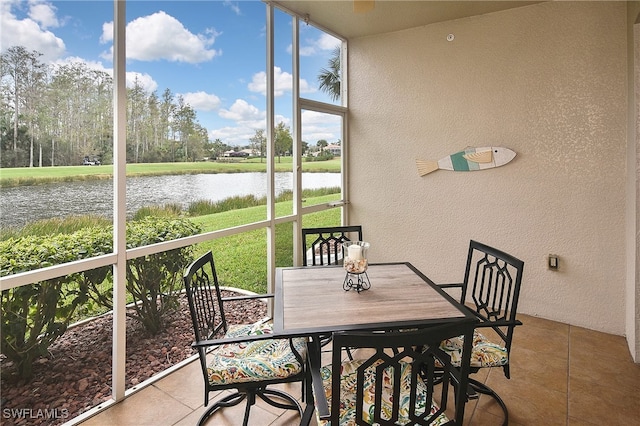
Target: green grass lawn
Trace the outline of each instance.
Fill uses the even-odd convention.
[[[236,287],[260,293],[266,292],[266,279],[267,275],[266,262],[266,229],[260,229],[202,243],[197,245],[194,250],[194,259],[209,250],[212,251],[221,285]],[[193,221],[201,225],[204,230],[212,231],[254,222],[266,219],[266,205],[248,208],[192,218]],[[293,266],[293,228],[292,223],[277,225],[276,232],[276,266]],[[336,208],[304,216],[303,227],[336,226],[340,224],[340,209]],[[287,201],[276,204],[276,216],[282,216],[292,213],[292,201]],[[331,201],[335,199],[334,195],[321,196],[307,199],[308,204],[319,204]]]
[[[96,179],[108,179],[112,177],[113,165],[102,165],[98,166],[68,166],[21,168],[0,168],[0,186],[6,187],[62,181],[70,181]],[[126,164],[127,176],[142,176],[213,173],[266,172],[266,164],[264,159],[249,159],[232,162],[203,162]],[[340,172],[341,166],[339,157],[328,161],[308,162],[303,162],[303,172]],[[275,170],[281,172],[292,171],[292,157],[283,157],[279,160],[275,158]]]

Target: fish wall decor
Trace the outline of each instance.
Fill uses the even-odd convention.
[[[440,169],[455,171],[470,171],[481,170],[498,167],[506,164],[515,158],[516,153],[508,148],[500,147],[468,147],[465,150],[452,154],[437,161],[433,160],[416,160],[419,175],[423,176]]]

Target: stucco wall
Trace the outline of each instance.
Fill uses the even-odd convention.
[[[625,330],[625,253],[626,47],[626,3],[554,2],[350,41],[349,57],[350,117],[349,139],[351,200],[350,223],[361,223],[370,246],[370,261],[410,261],[437,282],[452,282],[462,278],[468,240],[475,239],[508,251],[526,262],[520,312],[622,335]],[[453,172],[440,170],[420,178],[415,165],[416,158],[436,160],[470,146],[506,146],[518,152],[515,160],[503,167],[479,172]],[[546,257],[550,252],[560,256],[560,271],[548,271]],[[454,41],[447,41],[447,34],[454,34]]]
[[[626,300],[626,331],[630,350],[636,362],[640,362],[640,288],[640,216],[640,141],[637,137],[640,133],[640,119],[639,115],[640,107],[640,2],[628,2],[627,16],[628,22],[627,34],[628,44],[628,130],[627,151],[626,220],[627,259]]]

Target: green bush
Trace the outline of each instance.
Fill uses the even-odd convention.
[[[316,156],[315,156],[310,153],[305,157],[305,161],[308,162],[315,162],[328,161],[333,159],[334,155],[329,151],[323,151]]]
[[[111,266],[106,266],[82,272],[2,291],[1,302],[2,315],[0,327],[2,335],[1,352],[16,364],[18,373],[27,379],[32,373],[32,362],[41,355],[46,355],[48,347],[64,332],[79,307],[100,306],[112,309]],[[0,277],[100,255],[112,252],[112,231],[111,226],[88,228],[69,234],[48,235],[13,238],[0,242]],[[136,303],[134,316],[150,333],[155,333],[162,328],[162,316],[167,310],[176,306],[177,293],[181,288],[181,272],[191,259],[191,247],[186,247],[130,260],[127,265],[127,288]],[[127,247],[132,248],[182,238],[199,232],[199,227],[186,219],[146,218],[140,221],[127,223]]]
[[[86,289],[82,289],[77,282],[95,280],[103,281],[111,268],[105,267],[95,270],[61,277],[3,291],[1,297],[2,315],[0,329],[2,336],[0,347],[1,352],[16,364],[17,370],[22,377],[29,378],[32,373],[32,362],[38,357],[46,354],[48,346],[64,333],[77,307],[88,300]],[[77,260],[106,253],[111,251],[111,231],[98,228],[88,228],[74,233],[40,237],[34,236],[7,240],[0,243],[0,276],[12,274]]]
[[[139,320],[147,331],[154,334],[162,330],[164,313],[177,308],[178,293],[182,288],[182,272],[192,259],[192,250],[190,246],[132,259],[127,262],[127,290],[133,296],[135,312],[132,316]],[[136,222],[127,223],[127,248],[133,248],[177,239],[200,233],[199,227],[187,219],[169,219],[148,217]]]

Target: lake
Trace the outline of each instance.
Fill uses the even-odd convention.
[[[21,226],[35,220],[73,215],[92,214],[111,218],[113,213],[113,180],[92,180],[75,182],[59,182],[40,185],[5,188],[0,188],[0,227]],[[141,207],[177,203],[185,209],[193,202],[200,200],[218,201],[234,196],[253,195],[257,197],[266,197],[266,173],[209,174],[127,177],[127,215],[131,215]],[[341,186],[341,173],[302,173],[302,189],[310,189]],[[276,195],[292,188],[292,179],[293,173],[275,173],[275,187]]]

